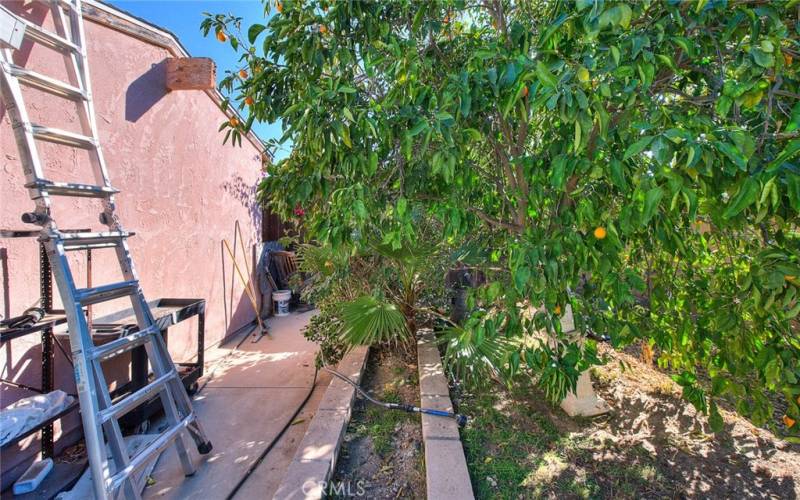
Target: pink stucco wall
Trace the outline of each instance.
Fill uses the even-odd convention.
[[[117,197],[118,213],[126,229],[137,233],[129,242],[146,297],[199,297],[207,300],[206,346],[212,345],[254,318],[228,258],[221,254],[221,239],[232,240],[235,220],[240,220],[246,242],[257,243],[260,232],[260,211],[253,196],[261,167],[260,151],[246,139],[240,149],[224,146],[217,126],[227,118],[207,93],[199,91],[167,92],[164,86],[164,60],[174,55],[165,49],[91,21],[85,22],[91,75],[99,133],[113,185],[122,191]],[[0,239],[0,315],[14,317],[39,299],[37,246],[34,239]],[[26,228],[20,221],[21,213],[32,209],[9,120],[4,107],[0,111],[0,229]],[[31,336],[0,346],[0,377],[36,386],[40,378],[38,336]],[[47,177],[52,180],[93,182],[86,159],[67,148],[41,143]],[[74,106],[32,90],[25,92],[32,121],[79,132]],[[61,228],[102,228],[97,221],[100,205],[93,200],[78,202],[56,196],[54,215]],[[17,64],[65,80],[63,57],[45,48],[26,43],[17,54]],[[38,451],[38,438],[34,437],[2,455],[3,487]],[[170,331],[170,349],[177,361],[189,358],[195,347],[193,322]],[[94,286],[118,280],[111,256],[95,251],[92,276]],[[49,11],[40,5],[0,0],[4,5],[34,21],[52,27]],[[75,392],[69,368],[57,353],[56,383],[67,392]],[[0,383],[0,407],[31,394]],[[81,285],[86,272],[82,253],[76,253],[74,271]],[[96,317],[130,305],[116,302],[93,311]],[[81,424],[74,416],[57,433],[70,433]]]

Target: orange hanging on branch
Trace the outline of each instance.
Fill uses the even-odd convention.
[[[601,240],[607,237],[607,232],[605,228],[600,226],[593,231],[593,234],[595,238]]]

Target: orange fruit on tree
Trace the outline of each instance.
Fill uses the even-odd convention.
[[[223,31],[219,30],[221,31],[217,31],[216,36],[217,40],[219,40],[220,42],[224,42],[228,39],[227,38],[226,34]]]
[[[561,315],[562,311],[562,310],[560,305],[556,305],[554,308],[553,312],[557,315]]]
[[[795,425],[796,421],[787,415],[783,415],[783,423],[787,426],[785,427],[790,428]]]
[[[254,103],[253,97],[247,96],[244,101],[247,106],[252,106]]]
[[[529,90],[527,86],[524,86],[522,90],[522,95],[523,97],[527,97],[529,94]]]
[[[230,126],[234,127],[238,126],[239,122],[238,118],[234,116],[229,119],[229,122]]]
[[[787,53],[783,53],[784,63],[785,61],[786,66],[791,66],[793,61],[793,58],[791,54]]]
[[[319,30],[319,32],[323,34],[327,33],[328,29],[327,28],[325,25],[320,25]]]
[[[595,238],[601,240],[607,237],[607,232],[605,228],[601,226],[598,226],[598,227],[594,229],[593,234]]]
[[[244,79],[248,78],[248,73],[246,70],[242,69],[238,73],[241,78]]]
[[[283,5],[281,2],[277,2],[276,5],[276,9],[278,13],[282,13],[283,11]]]

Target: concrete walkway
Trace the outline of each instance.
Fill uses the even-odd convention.
[[[313,314],[309,312],[271,319],[268,323],[272,338],[265,337],[253,345],[248,338],[237,351],[232,352],[241,337],[234,338],[224,345],[207,351],[206,376],[209,382],[194,399],[195,409],[214,446],[213,452],[205,456],[195,455],[198,470],[193,477],[184,477],[175,449],[171,448],[162,455],[152,475],[155,483],[144,490],[144,498],[195,498],[220,499],[226,496],[261,452],[278,433],[308,393],[314,375],[314,357],[318,347],[304,338],[301,332]],[[239,491],[236,498],[270,498],[276,491],[285,473],[330,381],[330,375],[322,372],[309,402],[286,433]]]

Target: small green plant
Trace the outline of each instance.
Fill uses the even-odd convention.
[[[340,312],[340,318],[343,326],[341,335],[344,343],[348,345],[370,345],[393,342],[404,342],[408,340],[410,333],[407,328],[405,318],[396,305],[380,300],[373,296],[363,296],[353,301],[341,305]]]

